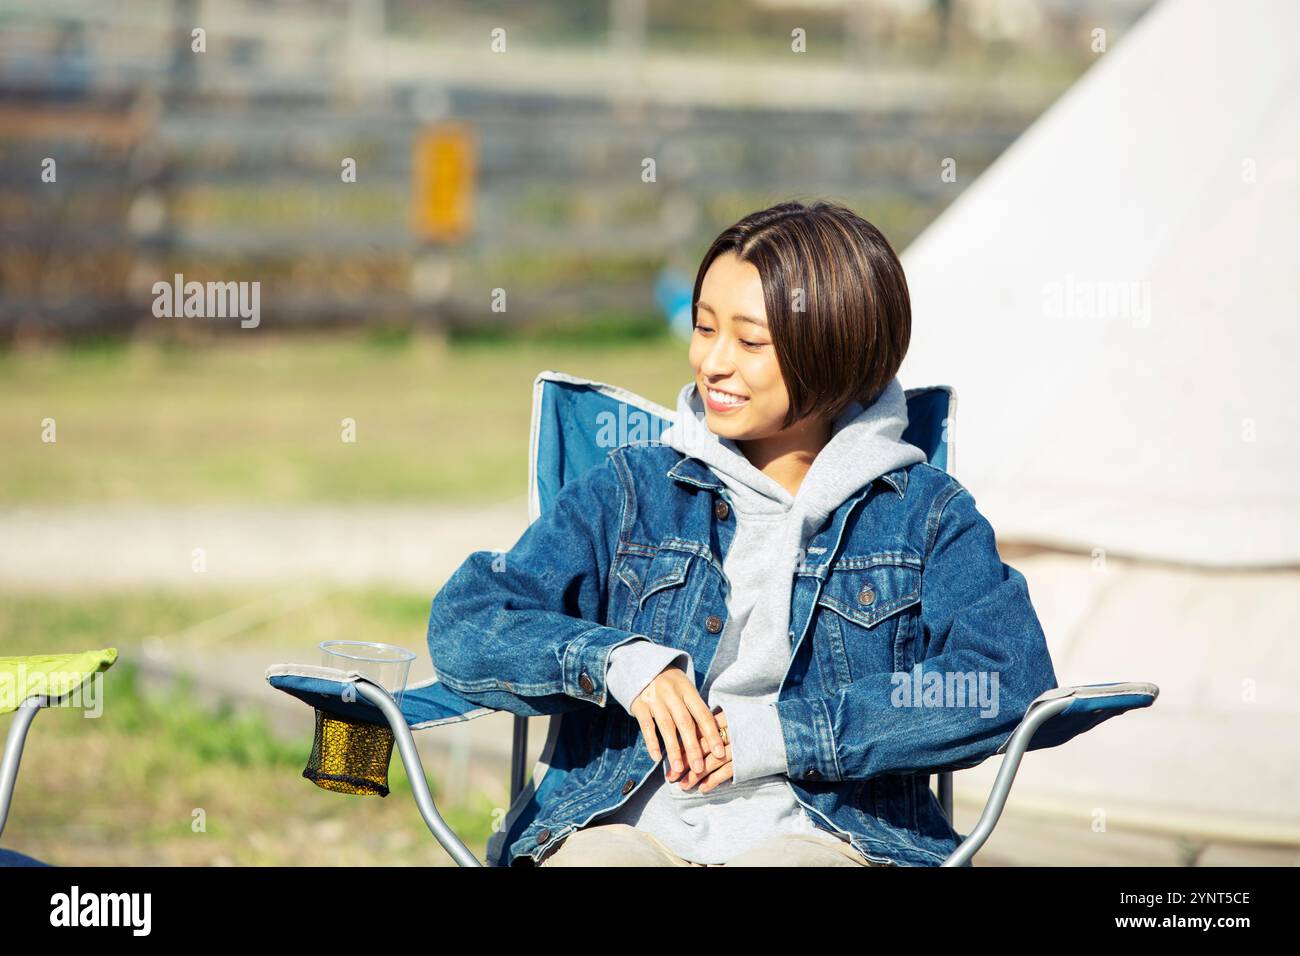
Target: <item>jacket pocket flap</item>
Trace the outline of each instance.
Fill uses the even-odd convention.
[[[660,590],[682,584],[686,579],[692,554],[668,549],[661,548],[650,563],[645,576],[645,582],[638,602],[642,607],[648,597]]]
[[[921,583],[920,561],[901,554],[890,553],[863,557],[842,559],[833,566],[822,588],[817,602],[850,621],[864,627],[873,627],[885,619],[920,601]]]
[[[624,556],[619,562],[615,573],[630,589],[637,602],[638,608],[643,607],[646,599],[657,591],[683,583],[687,577],[693,554],[661,547],[652,559],[641,556]]]

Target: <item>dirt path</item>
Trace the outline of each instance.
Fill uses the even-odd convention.
[[[173,587],[251,584],[312,580],[341,585],[384,585],[425,590],[444,580],[472,550],[512,547],[527,525],[526,499],[520,498],[485,507],[349,505],[262,508],[254,506],[127,506],[29,507],[0,509],[0,587],[31,587],[56,590],[102,587],[160,586]]]

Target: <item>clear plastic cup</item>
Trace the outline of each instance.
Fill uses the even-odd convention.
[[[355,670],[372,682],[384,688],[400,706],[408,678],[410,666],[417,654],[404,648],[383,643],[343,640],[321,641],[322,662],[325,666],[346,670]]]

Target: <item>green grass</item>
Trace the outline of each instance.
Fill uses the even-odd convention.
[[[320,640],[351,639],[391,643],[423,651],[430,601],[440,583],[431,581],[429,594],[416,594],[375,588],[332,592],[322,588],[314,598],[289,607],[275,604],[276,591],[181,592],[164,589],[65,593],[33,591],[0,591],[0,652],[7,656],[77,652],[97,648],[136,645],[150,636],[167,641],[213,640],[201,631],[206,621],[228,620],[232,612],[246,615],[241,627],[219,631],[219,647],[230,649],[265,647],[281,650],[292,647],[314,648]]]
[[[198,705],[192,676],[185,676],[160,694],[146,695],[140,689],[138,667],[132,661],[122,661],[105,673],[111,677],[111,691],[107,692],[104,712],[113,730],[131,736],[149,736],[157,754],[166,754],[167,772],[185,775],[193,774],[203,765],[218,764],[241,768],[260,767],[292,768],[303,762],[303,740],[287,742],[276,737],[261,713],[239,708],[229,700],[223,699],[213,708]]]
[[[399,759],[389,765],[389,798],[357,797],[323,791],[301,777],[312,743],[310,710],[303,708],[302,732],[276,733],[263,713],[246,701],[195,694],[191,678],[147,686],[134,660],[124,655],[103,677],[103,712],[96,720],[64,707],[41,713],[33,725],[4,845],[56,863],[97,865],[446,864],[449,860],[424,827],[411,797],[411,786]],[[148,593],[53,595],[8,593],[0,597],[0,646],[6,655],[133,644],[142,634],[172,635],[203,620],[252,603],[263,595],[248,593],[186,595]],[[272,645],[342,634],[419,646],[427,616],[428,597],[371,590],[337,593],[232,637],[223,646]],[[494,807],[491,797],[473,789],[465,802],[451,800],[436,769],[430,782],[444,818],[481,859],[491,829]],[[13,717],[1,717],[1,735]],[[204,828],[193,828],[199,810]]]
[[[668,405],[690,375],[685,344],[653,332],[646,323],[615,316],[585,327],[554,325],[525,337],[484,336],[450,344],[398,329],[378,329],[365,335],[285,338],[250,333],[195,345],[112,342],[0,353],[0,504],[404,501],[485,502],[524,494],[532,379],[544,368],[617,383]],[[343,419],[356,422],[356,442],[343,441]],[[53,419],[56,442],[41,441],[44,420]]]

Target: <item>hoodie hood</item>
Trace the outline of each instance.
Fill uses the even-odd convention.
[[[728,488],[732,505],[742,513],[756,515],[787,515],[794,526],[786,542],[792,549],[799,548],[844,501],[873,480],[900,467],[926,460],[923,451],[900,438],[908,423],[905,393],[895,377],[869,407],[853,401],[832,424],[830,440],[817,454],[795,495],[753,465],[734,440],[716,435],[707,426],[705,405],[693,380],[679,390],[675,421],[663,431],[660,439],[674,449],[703,461]]]

